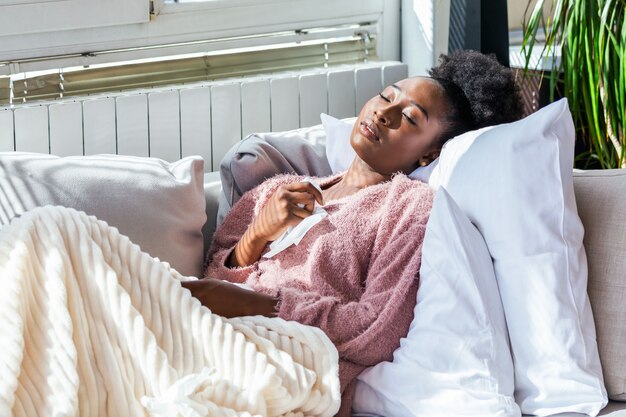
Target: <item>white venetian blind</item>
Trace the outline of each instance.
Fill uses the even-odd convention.
[[[281,38],[289,40],[298,35],[296,31],[290,32],[286,31],[262,35],[267,38],[274,37],[271,44],[255,48],[241,48],[160,58],[155,58],[127,63],[97,65],[90,68],[69,68],[21,74],[0,78],[0,103],[14,103],[106,92],[221,79],[255,74],[315,67],[357,63],[376,60],[376,36],[370,32],[372,24],[365,23],[358,25],[314,29],[323,32],[329,37],[295,42],[280,43]]]

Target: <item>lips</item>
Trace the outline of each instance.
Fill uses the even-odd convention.
[[[360,122],[359,127],[359,132],[369,140],[379,142],[379,132],[378,128],[375,123],[370,120],[365,120]]]

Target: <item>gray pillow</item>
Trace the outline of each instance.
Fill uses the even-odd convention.
[[[585,228],[584,244],[588,260],[588,292],[594,316],[598,346],[606,389],[610,399],[622,401],[626,400],[626,258],[626,206],[625,202],[626,190],[626,170],[616,169],[612,170],[597,170],[574,173],[574,186],[579,215]]]
[[[326,176],[333,173],[326,157],[325,148],[326,135],[322,124],[314,126],[282,132],[259,133],[251,134],[233,146],[222,159],[220,165],[220,173],[223,191],[220,197],[217,224],[221,223],[226,214],[245,192],[250,190],[268,178],[278,174],[289,173],[311,176]]]
[[[146,252],[168,263],[184,275],[201,276],[203,260],[203,241],[201,229],[206,220],[203,184],[203,173],[204,161],[199,157],[188,157],[176,162],[168,163],[160,159],[112,155],[60,157],[42,154],[8,152],[0,154],[0,227],[9,223],[11,219],[37,206],[50,205],[61,205],[81,210],[100,219],[117,228]]]

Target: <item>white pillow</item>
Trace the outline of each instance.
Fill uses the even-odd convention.
[[[440,188],[435,198],[424,241],[419,286],[413,320],[408,334],[394,354],[393,363],[384,362],[364,371],[358,378],[353,409],[359,412],[369,412],[391,417],[445,417],[458,416],[493,417],[520,416],[520,410],[513,398],[513,366],[508,344],[507,331],[491,259],[483,238],[444,189]]]
[[[326,143],[325,148],[326,156],[333,173],[343,172],[348,169],[356,154],[350,143],[350,135],[356,121],[356,117],[345,119],[337,119],[321,112],[320,117],[326,136]]]
[[[469,132],[450,141],[443,148],[438,164],[430,178],[431,187],[444,186],[484,237],[492,258],[508,326],[515,369],[515,395],[523,413],[543,416],[563,412],[576,412],[595,415],[608,403],[596,342],[594,322],[587,293],[587,263],[583,243],[583,229],[574,198],[572,173],[574,149],[574,128],[567,102],[564,98],[517,122]]]
[[[326,135],[326,147],[325,145],[326,156],[333,173],[343,172],[348,169],[356,154],[350,143],[350,135],[357,118],[338,119],[323,113],[320,116]],[[437,159],[424,167],[419,167],[408,176],[411,178],[427,182],[432,171],[437,164]]]
[[[38,206],[59,205],[74,208],[96,216],[126,235],[144,251],[168,263],[184,275],[201,276],[204,257],[202,227],[206,220],[203,180],[204,161],[199,157],[188,157],[176,162],[169,163],[160,159],[113,155],[59,157],[51,155],[31,153],[8,152],[0,154],[0,228],[9,223],[11,219]]]

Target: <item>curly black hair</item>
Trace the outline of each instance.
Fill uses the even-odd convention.
[[[441,55],[439,65],[429,70],[429,75],[441,85],[449,102],[449,110],[445,117],[448,123],[445,131],[440,138],[440,143],[467,131],[487,126],[510,122],[520,119],[523,111],[520,93],[511,70],[498,62],[494,55],[486,55],[476,51],[468,50],[459,50],[446,55]]]

